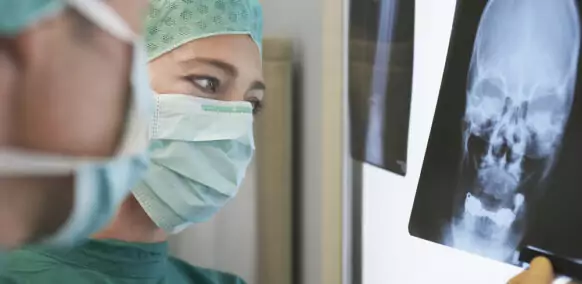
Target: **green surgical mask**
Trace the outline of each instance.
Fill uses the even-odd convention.
[[[0,0],[0,36],[12,36],[17,34],[28,27],[39,21],[59,14],[64,8],[67,5],[66,0]]]
[[[157,109],[151,129],[150,164],[148,171],[132,192],[153,221],[168,233],[178,233],[190,225],[206,221],[214,215],[236,195],[251,161],[255,148],[253,134],[253,113],[251,104],[247,102],[226,102],[184,95],[163,94],[157,96]]]

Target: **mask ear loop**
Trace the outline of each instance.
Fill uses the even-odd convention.
[[[139,36],[132,30],[126,22],[113,8],[99,0],[66,0],[68,4],[76,9],[81,14],[105,31],[117,38],[126,42],[134,42]]]

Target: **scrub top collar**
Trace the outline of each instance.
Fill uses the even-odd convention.
[[[168,260],[168,242],[154,243],[132,243],[115,240],[90,240],[84,244],[71,249],[53,249],[49,248],[39,249],[33,249],[38,252],[57,259],[70,265],[84,268],[107,275],[120,278],[147,279],[164,277],[166,273]]]

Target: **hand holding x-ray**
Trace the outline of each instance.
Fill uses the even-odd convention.
[[[538,257],[532,261],[529,268],[513,278],[507,284],[548,284],[553,283],[555,277],[554,274],[552,265],[548,259],[543,257]]]
[[[556,276],[553,267],[552,263],[547,258],[543,257],[536,257],[530,264],[529,268],[508,281],[508,284],[549,284],[553,283],[558,284],[578,284],[579,282],[572,281],[570,278],[564,277],[560,277]]]

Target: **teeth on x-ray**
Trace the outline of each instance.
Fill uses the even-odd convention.
[[[463,189],[468,192],[459,220],[452,225],[449,245],[505,261],[510,260],[523,233],[511,229],[512,225],[524,215],[517,212],[523,207],[527,208],[526,198],[517,191],[526,176],[530,176],[523,164],[525,158],[552,160],[557,153],[570,112],[573,99],[573,89],[575,84],[580,38],[578,9],[575,0],[491,0],[487,4],[481,18],[473,50],[468,78],[467,101],[464,119],[466,127],[463,134],[465,148],[463,160],[468,160],[475,169],[477,177],[473,188]],[[470,158],[467,147],[470,136],[478,137],[486,142],[485,151],[479,155],[478,162]],[[549,161],[545,168],[546,174],[553,166]]]
[[[487,218],[497,226],[501,228],[509,228],[515,219],[515,214],[513,210],[507,208],[503,208],[494,212],[488,210],[484,208],[481,202],[478,198],[473,197],[469,192],[465,202],[465,213],[470,215],[473,217],[478,217]]]

